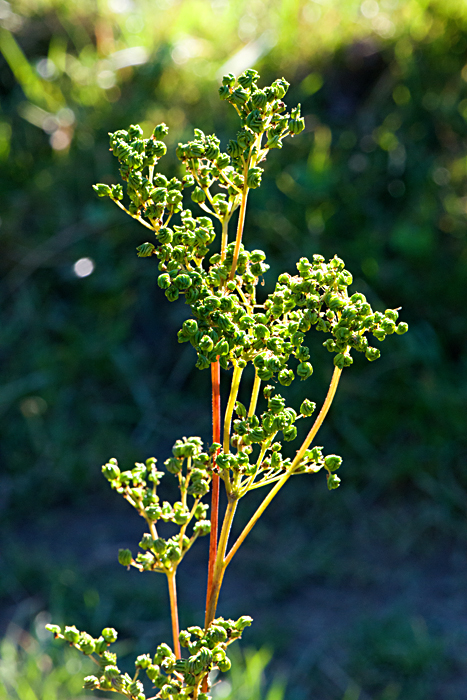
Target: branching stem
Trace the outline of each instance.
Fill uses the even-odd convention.
[[[333,400],[338,385],[342,370],[335,367],[330,386],[325,400],[318,416],[299,450],[287,471],[268,494],[258,508],[238,538],[225,559],[225,568],[226,568],[244,540],[268,506],[292,474],[303,458],[306,451],[312,442],[323,422],[328,412]]]

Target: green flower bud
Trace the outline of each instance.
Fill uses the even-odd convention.
[[[199,536],[204,536],[210,533],[211,528],[211,524],[209,520],[200,520],[194,524],[193,530],[194,534],[199,534]]]
[[[258,110],[262,110],[266,107],[267,103],[267,98],[266,93],[262,90],[256,90],[251,96],[251,102],[254,108]]]
[[[223,86],[232,87],[235,85],[236,79],[235,75],[233,73],[229,73],[229,74],[223,76],[222,80],[222,84]]]
[[[162,511],[159,505],[150,505],[145,509],[145,513],[148,518],[153,521],[156,521],[161,517]]]
[[[265,125],[261,113],[257,108],[249,114],[246,120],[247,126],[255,133],[259,134],[264,131]]]
[[[153,541],[153,550],[159,555],[160,555],[164,554],[167,548],[167,544],[165,540],[162,538],[158,538]]]
[[[373,361],[379,358],[381,353],[380,353],[379,349],[372,347],[368,347],[365,352],[365,356],[369,361]]]
[[[95,641],[92,636],[86,633],[87,632],[82,632],[79,637],[78,646],[81,651],[86,655],[90,655],[94,653],[96,645]]]
[[[213,353],[217,356],[228,355],[229,353],[229,345],[227,341],[225,340],[221,340],[215,345],[213,349]]]
[[[204,335],[199,342],[199,347],[202,352],[207,353],[211,352],[214,346],[214,343],[211,337],[207,335]]]
[[[157,657],[160,657],[160,659],[166,658],[172,656],[173,653],[171,648],[165,643],[162,643],[157,646],[156,653]]]
[[[249,616],[241,616],[237,621],[235,624],[235,628],[242,633],[246,626],[251,626],[253,620],[254,619]]]
[[[327,455],[324,459],[324,463],[326,468],[330,471],[334,471],[338,469],[342,463],[342,459],[341,457],[337,455],[331,454],[332,455]]]
[[[120,184],[116,185],[112,185],[111,188],[111,195],[112,199],[118,200],[122,200],[123,198],[123,190],[122,186]]]
[[[143,134],[143,131],[140,125],[131,125],[128,129],[128,136],[130,140],[131,141],[140,138],[142,138]]]
[[[110,481],[117,479],[120,475],[120,470],[116,464],[110,462],[102,466],[102,472],[106,479]]]
[[[189,645],[191,638],[191,634],[187,631],[181,631],[179,635],[179,639],[181,647],[186,647]]]
[[[110,644],[116,642],[118,635],[117,631],[113,628],[104,628],[102,631],[102,635],[107,644]]]
[[[111,187],[105,184],[101,183],[92,186],[94,190],[98,195],[100,197],[111,196]]]
[[[291,441],[295,439],[297,435],[297,428],[294,426],[290,426],[282,430],[285,441]]]
[[[145,533],[142,538],[138,546],[144,550],[149,550],[153,547],[154,541],[152,537],[149,533]]]
[[[142,700],[144,700],[145,697],[144,692],[144,687],[141,681],[137,680],[132,682],[128,685],[128,691],[130,695],[134,696],[139,700],[139,696],[142,696]]]
[[[158,138],[162,138],[167,135],[169,131],[169,127],[164,123],[160,123],[154,128],[153,133],[154,137]]]
[[[53,633],[56,637],[61,634],[61,630],[60,626],[53,624],[46,624],[45,627],[46,630]]]
[[[193,336],[198,330],[198,325],[196,320],[194,319],[187,319],[183,324],[183,329],[186,334],[190,336]]]
[[[313,368],[310,362],[303,362],[298,365],[297,369],[297,373],[301,380],[304,380],[308,378],[312,375],[313,371]]]
[[[99,688],[99,680],[96,676],[92,675],[88,675],[84,679],[83,689],[88,690],[94,690]]]
[[[118,556],[118,560],[120,564],[129,568],[133,560],[132,554],[130,550],[128,549],[119,549]]]
[[[136,248],[138,257],[150,257],[153,253],[155,249],[155,247],[152,243],[146,242]]]
[[[199,203],[203,203],[206,199],[206,195],[204,191],[199,187],[196,187],[191,194],[191,198],[193,202]]]
[[[236,106],[241,107],[245,104],[249,97],[249,93],[241,87],[237,87],[231,94],[230,99]]]
[[[247,149],[254,143],[255,137],[253,131],[245,127],[243,130],[237,133],[237,142],[242,149]],[[247,117],[247,123],[249,127],[248,121]]]
[[[231,662],[229,658],[225,657],[224,659],[218,661],[217,664],[218,667],[221,672],[226,672],[230,670],[231,666]]]
[[[288,125],[290,134],[292,135],[296,135],[302,132],[305,128],[305,122],[304,118],[300,117],[296,119],[294,119],[289,121]]]
[[[253,83],[260,77],[258,72],[253,69],[247,69],[239,76],[238,81],[242,87],[247,88],[251,87]]]
[[[293,382],[294,378],[294,374],[292,370],[283,369],[278,375],[278,379],[281,384],[285,386],[288,386]]]
[[[159,158],[163,157],[166,153],[167,151],[167,147],[163,142],[159,141],[154,141],[153,143],[152,150],[153,154],[158,158]]]
[[[285,95],[290,85],[287,80],[283,78],[279,78],[274,81],[271,86],[274,90],[275,95],[278,99],[282,99]]]
[[[302,403],[300,407],[300,411],[301,415],[308,417],[312,415],[316,408],[316,403],[313,402],[307,399],[305,399]]]
[[[72,626],[66,626],[64,631],[63,633],[64,639],[72,644],[76,644],[78,642],[80,635],[80,633],[74,625]]]
[[[192,284],[192,280],[188,274],[183,273],[176,276],[173,282],[176,288],[180,290],[184,290],[189,288]]]
[[[396,330],[395,332],[399,335],[401,335],[407,332],[409,327],[408,328],[408,324],[404,322],[402,322],[397,325]]]
[[[335,355],[334,360],[334,365],[340,369],[342,369],[353,364],[353,358],[348,354],[339,353]]]
[[[171,283],[171,279],[169,274],[165,273],[158,276],[158,286],[162,289],[167,289],[170,287]]]
[[[144,654],[139,656],[138,656],[135,662],[135,667],[138,669],[148,669],[152,664],[151,658],[149,654]]]
[[[228,154],[221,154],[218,158],[217,157],[216,164],[220,171],[230,165],[230,158]]]
[[[247,181],[247,186],[252,189],[258,188],[260,186],[262,173],[264,172],[262,168],[255,167],[248,170]]]
[[[160,675],[160,670],[159,666],[155,664],[151,664],[150,666],[146,668],[146,674],[151,681],[155,682],[159,679]]]
[[[332,473],[327,475],[327,485],[329,490],[333,490],[339,487],[341,480],[336,474]]]
[[[227,151],[229,155],[233,158],[237,158],[241,156],[243,149],[241,145],[238,142],[231,139],[228,144],[227,147]]]
[[[386,309],[384,313],[386,317],[387,318],[395,322],[398,320],[399,315],[397,310],[390,309]]]

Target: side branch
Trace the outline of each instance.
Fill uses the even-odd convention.
[[[224,566],[227,567],[233,557],[253,527],[269,505],[304,457],[306,451],[312,442],[323,422],[329,410],[336,392],[342,371],[340,368],[335,367],[330,386],[325,400],[319,414],[296,456],[287,471],[265,498],[256,511],[240,535],[228,554],[224,561]]]

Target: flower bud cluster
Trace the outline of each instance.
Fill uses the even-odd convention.
[[[209,490],[209,485],[212,474],[212,458],[202,450],[202,440],[196,436],[177,440],[172,450],[173,456],[165,461],[165,467],[171,473],[177,476],[181,499],[172,505],[167,501],[161,502],[156,490],[164,473],[156,470],[156,458],[150,458],[144,463],[136,463],[134,469],[121,472],[115,457],[102,467],[102,472],[113,488],[129,502],[147,522],[150,532],[144,534],[139,546],[143,550],[134,559],[130,549],[119,549],[119,562],[127,568],[133,566],[141,571],[159,571],[167,573],[173,571],[178,565],[197,537],[210,534],[210,521],[206,519],[208,506],[199,501]],[[168,539],[160,538],[157,533],[157,524],[159,520],[177,525],[180,529],[179,533]],[[191,537],[186,536],[186,528],[195,519]],[[187,501],[188,495],[194,499],[193,505],[188,508]]]
[[[322,255],[313,255],[313,263],[304,257],[297,263],[298,275],[292,276],[285,273],[280,276],[274,292],[264,304],[272,318],[279,318],[285,311],[290,319],[294,313],[299,325],[298,330],[303,333],[313,324],[317,330],[333,335],[323,345],[331,352],[335,353],[334,364],[341,369],[352,364],[351,349],[364,353],[367,359],[371,361],[380,357],[380,350],[370,346],[365,334],[370,332],[377,341],[385,340],[386,335],[394,333],[403,334],[409,329],[406,323],[395,324],[398,318],[398,310],[388,309],[384,313],[374,312],[364,295],[359,293],[354,294],[349,298],[347,288],[352,282],[352,274],[345,269],[345,263],[336,256],[326,264]],[[303,307],[291,313],[297,307]]]
[[[220,97],[234,106],[242,121],[242,130],[238,132],[236,140],[231,140],[227,149],[234,165],[237,169],[241,169],[245,152],[258,143],[258,137],[265,136],[265,150],[282,147],[282,141],[285,136],[293,136],[300,133],[305,127],[304,121],[300,114],[300,104],[289,112],[285,112],[287,108],[283,100],[290,84],[283,78],[278,79],[269,86],[262,89],[258,87],[257,82],[260,77],[256,70],[248,69],[236,79],[232,73],[224,76],[219,92]]]
[[[170,181],[162,174],[154,174],[154,167],[167,150],[166,146],[160,139],[167,135],[168,127],[164,124],[158,124],[149,139],[144,139],[142,128],[138,125],[132,125],[127,130],[122,130],[109,134],[111,150],[120,163],[120,174],[126,185],[126,192],[130,202],[127,213],[137,218],[150,222],[149,228],[157,229],[162,225],[164,213],[169,217],[182,210],[182,190],[187,184],[173,177]],[[121,185],[109,186],[101,183],[93,186],[97,194],[102,197],[108,196],[115,201],[122,201],[124,193]]]
[[[253,618],[243,615],[237,621],[225,620],[221,617],[214,620],[207,630],[194,626],[180,632],[179,638],[181,646],[187,649],[189,657],[177,659],[170,646],[165,643],[158,644],[155,655],[145,654],[138,656],[135,662],[136,673],[133,678],[127,673],[122,673],[117,664],[117,656],[107,650],[109,645],[117,640],[117,632],[112,628],[103,629],[101,637],[95,639],[85,632],[79,631],[75,626],[65,627],[64,631],[57,625],[47,625],[46,628],[53,633],[55,637],[67,642],[86,655],[93,657],[100,669],[99,675],[90,675],[84,678],[84,690],[94,690],[113,691],[133,700],[147,700],[143,684],[138,678],[140,672],[145,671],[147,677],[159,692],[157,696],[163,700],[178,700],[194,698],[201,700],[211,700],[211,695],[199,691],[201,684],[214,668],[224,673],[230,669],[231,663],[226,653],[228,645],[240,638],[245,627],[250,626]]]

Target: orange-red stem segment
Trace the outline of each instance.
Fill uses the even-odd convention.
[[[206,609],[208,609],[212,592],[212,586],[215,560],[217,555],[218,537],[219,488],[219,475],[214,471],[212,479],[211,508],[211,525],[209,555],[207,591],[206,602]],[[211,364],[212,397],[213,437],[213,442],[220,443],[221,437],[221,412],[220,389],[220,368],[219,359],[216,362]],[[214,459],[214,470],[215,468],[215,457]]]

